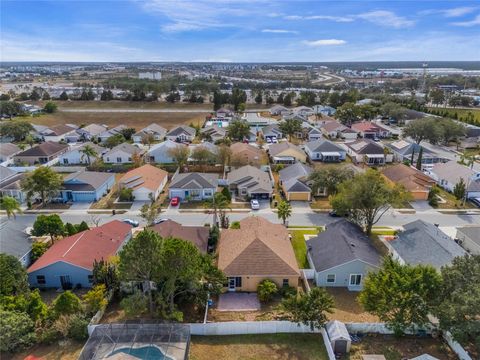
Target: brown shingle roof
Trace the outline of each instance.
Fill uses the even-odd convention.
[[[435,183],[435,181],[420,171],[411,167],[407,166],[403,164],[400,164],[386,168],[383,172],[383,175],[392,182],[397,183],[402,185],[409,191],[416,191],[421,190],[428,191]]]
[[[246,275],[255,276],[292,276],[299,275],[299,270],[290,240],[286,228],[279,224],[274,224],[261,217],[255,217],[251,216],[240,221],[240,229],[230,229],[222,231],[219,246],[219,250],[218,267],[228,276]]]
[[[63,144],[52,142],[44,142],[32,148],[26,150],[16,155],[20,157],[23,156],[50,156],[58,153],[69,148],[68,144]]]
[[[120,179],[120,183],[125,185],[130,188],[135,189],[139,188],[144,187],[150,190],[156,191],[160,186],[168,175],[166,171],[158,168],[149,164],[146,164],[140,167],[129,171]],[[138,184],[133,186],[129,186],[128,184]],[[141,179],[144,182],[140,182]]]
[[[151,229],[164,238],[172,237],[181,239],[192,242],[203,254],[207,252],[208,241],[209,235],[209,230],[207,227],[199,226],[185,226],[178,223],[172,220],[168,220],[158,224],[154,225]]]

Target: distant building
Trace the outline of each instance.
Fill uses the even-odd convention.
[[[141,79],[156,80],[160,80],[162,79],[162,75],[161,72],[141,72],[138,74],[138,78]]]

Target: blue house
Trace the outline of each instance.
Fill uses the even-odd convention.
[[[115,175],[111,173],[99,172],[81,171],[69,175],[64,179],[62,191],[61,189],[61,199],[65,202],[90,202],[97,201],[108,193],[115,183]]]
[[[93,282],[93,265],[96,259],[98,261],[108,258],[117,254],[123,246],[131,237],[131,225],[117,220],[99,226],[65,238],[56,242],[36,261],[27,270],[29,283],[31,287],[42,288],[61,288],[65,290],[78,286],[83,287],[91,287]]]

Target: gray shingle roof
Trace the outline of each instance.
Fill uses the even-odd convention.
[[[142,150],[135,146],[128,143],[123,143],[116,146],[109,151],[105,154],[106,156],[117,151],[122,151],[124,152],[132,155],[137,153],[141,153],[143,151]]]
[[[16,156],[22,157],[26,156],[30,157],[41,156],[50,156],[69,148],[68,144],[63,144],[47,141],[29,149],[17,154]]]
[[[63,186],[65,189],[79,191],[83,190],[87,191],[96,190],[101,186],[109,179],[115,175],[111,173],[102,172],[84,171],[80,171],[69,175],[65,177]],[[71,184],[64,184],[69,183]]]
[[[197,131],[193,128],[188,126],[183,125],[174,128],[167,133],[167,136],[178,136],[182,134],[186,134],[190,136],[195,136],[196,132]]]
[[[177,188],[190,189],[194,188],[198,189],[203,188],[216,188],[217,186],[218,174],[208,173],[179,173],[173,177],[170,188]]]
[[[247,165],[234,170],[227,174],[227,178],[230,185],[236,184],[238,188],[248,188],[249,193],[254,193],[265,192],[272,193],[272,183],[269,174],[265,171],[260,170],[256,167],[249,165]]]
[[[10,143],[1,143],[0,146],[0,155],[8,157],[13,155],[19,152],[21,150],[20,149],[17,145]]]
[[[417,220],[403,226],[405,231],[399,233],[396,239],[390,242],[390,244],[401,258],[407,263],[414,265],[419,264],[429,264],[439,269],[443,266],[450,264],[455,257],[465,255],[465,251],[449,237],[434,225],[421,220]]]
[[[330,141],[325,139],[321,139],[310,142],[309,142],[305,145],[310,151],[315,152],[338,152],[338,151],[342,152],[346,151],[344,149]]]
[[[357,154],[364,154],[362,155],[371,154],[375,154],[382,155],[384,154],[384,150],[381,146],[370,140],[366,139],[361,139],[354,142],[345,144],[349,147]]]
[[[313,170],[310,166],[297,162],[281,170],[280,169],[279,175],[281,180],[285,182],[286,181],[288,181],[292,179],[296,179],[308,177],[312,172]]]
[[[317,272],[326,270],[336,266],[341,265],[354,260],[359,260],[378,267],[381,262],[381,257],[377,250],[372,246],[371,241],[362,231],[358,226],[344,219],[341,219],[328,225],[326,230],[320,233],[315,237],[307,240],[307,245],[310,256]]]

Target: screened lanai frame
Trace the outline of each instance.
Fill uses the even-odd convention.
[[[188,325],[173,323],[161,323],[157,321],[132,321],[134,320],[121,323],[101,324],[96,326],[84,347],[79,357],[79,360],[95,360],[106,359],[121,348],[123,353],[128,355],[132,349],[147,348],[146,352],[142,354],[141,359],[148,360],[159,360],[158,352],[154,352],[149,356],[149,349],[159,348],[166,357],[164,359],[184,360],[188,359],[190,339],[190,329]]]

